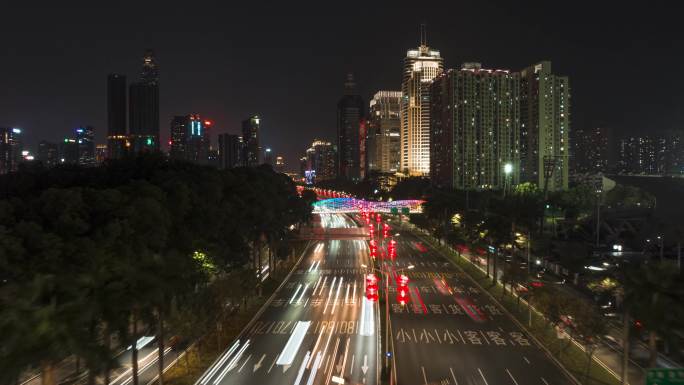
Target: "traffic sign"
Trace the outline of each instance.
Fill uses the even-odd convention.
[[[406,215],[410,214],[410,208],[408,207],[402,207],[401,212],[403,213],[401,214],[406,214]]]
[[[398,214],[398,208],[396,207],[392,207],[390,210],[391,214]]]
[[[657,369],[648,369],[646,379],[646,385],[679,385],[684,384],[684,368],[667,369],[663,369],[659,368]]]

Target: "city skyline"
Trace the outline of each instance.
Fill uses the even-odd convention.
[[[335,132],[334,102],[340,97],[339,79],[351,70],[355,73],[361,96],[367,101],[379,89],[398,89],[401,79],[401,61],[407,50],[418,45],[418,24],[427,22],[428,43],[440,50],[447,68],[458,68],[463,62],[480,61],[494,68],[519,68],[547,59],[553,62],[555,70],[573,79],[573,128],[612,127],[620,134],[680,128],[681,114],[674,106],[681,103],[677,92],[679,79],[674,78],[658,92],[661,102],[631,100],[625,92],[618,92],[627,78],[633,79],[628,89],[635,93],[652,93],[663,74],[652,74],[648,81],[637,73],[650,65],[666,65],[677,60],[677,53],[664,54],[662,37],[676,38],[656,6],[644,11],[645,20],[635,25],[630,22],[637,10],[623,7],[613,16],[605,18],[614,9],[600,6],[584,16],[582,6],[575,6],[557,18],[550,13],[528,12],[486,3],[464,6],[464,11],[486,10],[491,18],[491,31],[467,39],[462,37],[470,22],[456,27],[444,16],[401,15],[399,9],[386,12],[378,22],[380,26],[402,20],[393,40],[379,32],[340,34],[341,21],[335,16],[328,25],[315,18],[310,26],[298,25],[307,16],[299,8],[287,12],[291,26],[278,36],[263,32],[247,38],[233,36],[241,21],[230,27],[214,26],[206,40],[196,33],[168,34],[170,25],[159,21],[144,25],[141,16],[132,16],[119,9],[104,9],[105,13],[66,8],[34,10],[17,7],[10,23],[23,22],[31,27],[24,36],[7,41],[9,56],[35,59],[0,63],[1,73],[12,74],[5,82],[12,91],[0,98],[0,117],[3,126],[23,128],[26,143],[35,153],[39,140],[56,141],[76,127],[89,124],[95,128],[97,143],[104,143],[107,129],[105,77],[110,73],[123,73],[131,82],[138,78],[141,53],[148,47],[154,48],[160,64],[161,141],[164,146],[169,138],[164,126],[175,115],[191,111],[214,117],[216,128],[212,143],[220,133],[239,133],[240,123],[245,117],[258,113],[264,117],[263,142],[285,156],[286,164],[294,165],[309,141],[318,136],[332,140]],[[280,76],[275,60],[285,52],[279,45],[298,36],[306,30],[316,30],[316,34],[303,35],[309,43],[301,55],[314,58],[318,70],[313,74],[298,69],[297,64],[279,61],[286,76]],[[91,27],[92,33],[73,40],[84,44],[66,44],[78,30],[69,23],[88,11],[92,16],[78,22]],[[121,38],[113,41],[106,27],[115,22],[117,16],[141,28],[142,34],[133,33],[134,28],[117,28]],[[285,26],[267,11],[258,22],[276,28]],[[33,32],[56,24],[60,27],[50,40]],[[518,17],[520,25],[496,23],[512,12]],[[155,11],[166,15],[181,11],[176,9],[143,9],[141,15]],[[513,40],[525,38],[526,44],[516,51],[508,47]],[[568,29],[580,16],[583,23],[581,31]],[[378,16],[381,9],[372,7],[364,17]],[[267,84],[275,88],[268,96],[263,91]],[[39,115],[33,112],[37,105],[44,109]],[[216,35],[229,44],[219,45]],[[510,36],[503,34],[506,30],[518,31]],[[294,100],[301,102],[301,109],[294,106]],[[296,141],[290,138],[302,136],[305,140]],[[59,17],[45,19],[53,13]]]

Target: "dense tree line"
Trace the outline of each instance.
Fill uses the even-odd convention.
[[[133,345],[143,333],[156,333],[160,353],[164,351],[165,331],[172,324],[176,330],[201,328],[203,321],[198,305],[213,307],[212,315],[220,311],[221,303],[207,303],[207,291],[215,290],[209,282],[224,282],[235,293],[254,292],[257,281],[254,276],[261,268],[253,257],[267,243],[273,251],[287,237],[292,225],[308,220],[311,212],[310,202],[298,196],[292,180],[266,166],[225,170],[166,160],[160,156],[153,155],[109,163],[101,167],[86,169],[70,166],[46,170],[38,167],[3,176],[0,183],[0,383],[13,383],[24,369],[41,366],[44,384],[54,383],[54,366],[70,354],[80,357],[88,370],[90,384],[101,374],[108,381],[109,373],[116,365],[115,352],[123,346]],[[137,350],[133,348],[133,385],[137,385]],[[269,252],[268,263],[274,270],[277,256]],[[160,358],[160,371],[164,364]]]

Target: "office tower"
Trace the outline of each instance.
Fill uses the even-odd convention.
[[[188,120],[186,116],[173,116],[170,126],[170,136],[169,143],[170,147],[169,152],[170,159],[183,160],[186,158],[186,137]]]
[[[315,181],[321,181],[335,179],[338,171],[337,162],[338,157],[336,148],[331,142],[315,139],[310,148],[306,151],[304,170],[305,178],[308,173],[311,184]]]
[[[59,149],[56,143],[53,143],[45,141],[41,141],[38,147],[37,158],[44,166],[48,168],[53,167],[60,163],[59,156]]]
[[[273,166],[273,160],[272,149],[267,147],[268,148],[265,148],[263,156],[263,164]]]
[[[107,115],[108,119],[107,144],[108,152],[107,157],[111,159],[120,159],[124,157],[127,151],[127,138],[126,115],[127,106],[126,103],[126,76],[118,74],[109,74],[107,80]]]
[[[79,163],[79,148],[78,141],[74,138],[66,138],[60,143],[60,147],[59,151],[60,155],[60,163],[66,164],[70,164],[75,165]]]
[[[106,144],[97,144],[95,147],[95,156],[96,164],[101,164],[107,159],[108,155],[108,148]]]
[[[400,111],[401,99],[402,95],[401,91],[378,91],[374,96],[370,102],[368,131],[366,149],[369,173],[397,173],[400,169],[401,140],[400,137],[401,126]]]
[[[199,114],[192,114],[184,116],[176,116],[172,119],[170,129],[170,158],[178,160],[184,160],[200,164],[208,164],[210,143],[209,138],[209,130],[212,125],[211,120],[203,120]]]
[[[75,129],[75,135],[74,137],[77,143],[78,151],[78,159],[77,164],[88,167],[96,165],[96,160],[94,136],[94,130],[92,126],[83,126]]]
[[[275,170],[278,172],[282,173],[285,172],[285,167],[284,158],[281,156],[276,156]]]
[[[428,175],[430,167],[430,111],[429,86],[432,80],[442,71],[443,63],[440,52],[427,46],[425,30],[421,27],[421,39],[419,48],[408,50],[404,62],[402,85],[401,114],[401,171],[408,175]]]
[[[19,128],[6,128],[0,127],[0,174],[5,174],[17,171],[18,166],[22,159],[22,130]]]
[[[568,77],[552,74],[550,61],[544,61],[521,70],[521,89],[520,93],[521,103],[521,181],[536,183],[540,189],[551,191],[568,189],[568,174],[570,115],[570,89]]]
[[[578,128],[574,128],[571,133],[571,146],[572,150],[570,164],[573,174],[604,173],[608,172],[610,153],[610,144],[609,131],[604,128],[597,127],[592,129]]]
[[[435,78],[430,88],[431,112],[431,142],[430,176],[431,182],[438,187],[475,190],[488,189],[499,189],[517,184],[519,179],[519,137],[520,129],[519,106],[519,75],[506,70],[495,70],[483,69],[479,63],[465,63],[460,70],[451,69]]]
[[[352,74],[348,74],[345,84],[345,94],[339,101],[337,107],[337,132],[338,154],[338,177],[349,180],[357,181],[362,178],[361,155],[361,141],[365,139],[364,135],[361,135],[361,130],[366,127],[361,124],[364,114],[364,104],[362,98],[358,94],[356,90],[356,84]]]
[[[218,136],[218,156],[219,168],[224,169],[238,167],[244,165],[241,159],[244,154],[243,142],[241,137],[237,135],[227,134],[223,133]]]
[[[129,134],[130,150],[134,153],[159,151],[159,95],[158,66],[152,51],[147,50],[143,59],[143,68],[139,82],[134,83],[130,85],[129,106]]]
[[[255,115],[242,122],[242,136],[244,145],[243,149],[244,155],[242,158],[243,165],[247,167],[254,167],[260,165],[262,162],[262,153],[259,140],[260,134],[260,126],[261,120],[258,115]]]

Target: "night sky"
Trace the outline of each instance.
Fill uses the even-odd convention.
[[[35,150],[39,139],[60,140],[78,125],[94,125],[98,143],[103,143],[106,132],[106,75],[111,72],[125,73],[130,81],[138,78],[145,48],[154,48],[160,66],[161,134],[164,144],[168,138],[170,117],[196,112],[216,122],[212,143],[219,132],[238,132],[241,120],[252,114],[262,115],[262,144],[285,156],[288,169],[297,169],[296,160],[315,136],[334,140],[336,107],[347,71],[355,73],[361,93],[366,101],[379,89],[399,90],[403,58],[407,49],[418,46],[420,22],[427,23],[429,45],[441,51],[447,68],[457,68],[464,61],[479,61],[485,67],[517,70],[543,59],[552,60],[554,72],[570,76],[572,91],[572,127],[613,127],[617,133],[644,133],[670,129],[684,129],[684,77],[682,73],[684,26],[672,2],[605,2],[597,0],[592,2],[508,1],[320,2],[305,5],[292,2],[227,1],[210,4],[188,0],[178,7],[167,2],[110,3],[90,2],[74,6],[60,1],[46,7],[21,6],[19,0],[0,6],[3,21],[0,36],[0,126],[23,127],[29,147]]]

